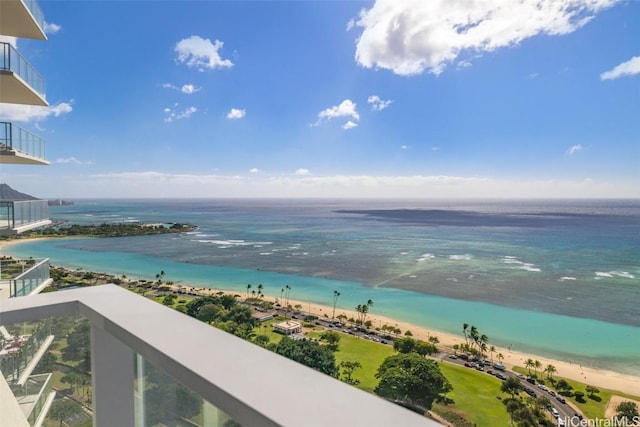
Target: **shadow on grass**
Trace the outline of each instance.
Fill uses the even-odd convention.
[[[602,398],[600,396],[596,395],[589,395],[588,398],[597,402],[601,402],[602,400]]]

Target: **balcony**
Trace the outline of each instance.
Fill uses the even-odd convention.
[[[46,159],[46,147],[44,139],[37,136],[11,123],[5,122],[0,122],[0,163],[34,165],[48,165],[49,163]]]
[[[44,29],[44,16],[38,2],[34,0],[2,0],[0,3],[0,29],[2,34],[16,37],[43,40],[47,39]]]
[[[10,43],[0,42],[0,51],[2,55],[0,58],[0,86],[2,89],[0,92],[0,102],[5,103],[10,103],[34,105],[39,106],[47,106],[45,86],[45,82],[41,75],[34,68]]]
[[[53,281],[49,276],[50,263],[49,259],[39,260],[30,259],[26,260],[7,259],[5,260],[0,260],[0,298],[9,298],[25,296],[36,294],[49,285]]]
[[[47,200],[37,200],[17,200],[13,201],[5,200],[0,200],[0,234],[18,234],[33,229],[52,224],[48,217],[48,204]]]
[[[82,315],[88,322],[90,341],[93,425],[98,427],[113,426],[141,426],[154,424],[154,410],[162,409],[166,413],[179,415],[179,410],[170,410],[185,405],[185,395],[195,415],[187,420],[162,418],[165,425],[182,425],[217,426],[228,425],[259,426],[390,426],[437,426],[435,422],[229,334],[114,285],[94,287],[48,293],[5,301],[0,308],[0,317],[5,325],[72,313]],[[157,384],[164,379],[177,382],[173,400],[167,398],[168,394],[157,395],[160,387],[153,387],[149,382]],[[0,413],[0,425],[13,414],[7,411]],[[194,395],[199,403],[194,407]]]

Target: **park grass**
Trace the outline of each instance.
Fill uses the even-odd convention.
[[[446,362],[440,362],[439,365],[442,372],[452,385],[453,390],[446,395],[455,402],[455,408],[464,413],[467,419],[479,426],[509,425],[510,419],[501,399],[504,393],[500,391],[502,381],[490,375],[469,368]]]
[[[335,355],[337,364],[343,361],[356,361],[360,363],[362,367],[354,371],[352,377],[360,382],[355,386],[361,389],[372,393],[379,381],[375,377],[378,368],[386,358],[394,354],[393,349],[389,346],[385,345],[347,334],[340,333],[341,338],[339,344],[339,348]],[[322,333],[314,332],[308,335],[313,338],[319,338]]]
[[[573,391],[581,391],[585,393],[584,401],[577,401],[575,397],[571,396],[565,396],[566,400],[572,402],[584,415],[588,419],[604,418],[606,409],[611,397],[615,395],[635,400],[640,400],[640,397],[618,391],[597,387],[601,391],[590,398],[586,391],[587,384],[575,380],[553,375],[555,380],[563,379],[573,387]],[[514,372],[521,373],[528,376],[529,372],[526,368],[516,366],[513,368]],[[545,385],[550,386],[557,392],[549,380],[545,378],[544,381]],[[548,396],[552,403],[556,401],[553,397]]]

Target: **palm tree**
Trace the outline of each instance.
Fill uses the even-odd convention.
[[[498,353],[497,355],[497,359],[501,361],[504,360],[504,357],[502,353]]]
[[[531,368],[535,367],[535,363],[530,357],[525,363],[525,368],[528,368],[529,375],[531,375]]]
[[[496,350],[495,346],[491,345],[493,346],[490,346],[489,350],[491,359],[491,363],[493,364],[493,353],[497,351]]]
[[[472,325],[470,331],[469,336],[471,340],[472,345],[474,344],[479,346],[478,342],[479,344],[480,335],[478,331],[477,327]]]
[[[542,365],[540,361],[539,360],[535,360],[534,363],[534,370],[536,374],[536,378],[537,376],[537,370],[542,368]]]
[[[463,323],[463,333],[465,340],[465,344],[469,345],[468,344],[468,339],[467,330],[469,326],[469,324],[467,323]]]
[[[339,291],[335,290],[334,289],[333,296],[333,304],[332,321],[335,317],[335,311],[337,303],[337,301],[340,295],[341,295]]]
[[[247,299],[249,296],[249,292],[252,287],[252,285],[251,284],[247,284]]]
[[[553,379],[553,375],[558,372],[554,365],[548,364],[544,371],[546,374],[547,372],[547,377],[551,380]]]
[[[284,300],[283,299],[283,294],[285,289],[283,288],[281,288],[281,296],[279,301],[281,305],[282,304]]]
[[[481,354],[481,355],[484,360],[484,354],[485,354],[487,350],[487,346],[489,339],[487,335],[483,334],[479,337],[478,344],[479,342],[479,347]]]
[[[263,292],[262,291],[264,288],[262,284],[259,284],[257,288],[258,288],[258,296],[261,297],[259,296],[263,295]]]

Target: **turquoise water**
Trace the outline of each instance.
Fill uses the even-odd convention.
[[[281,288],[288,284],[292,287],[291,298],[331,306],[334,289],[341,292],[338,308],[351,309],[369,299],[375,301],[371,312],[449,333],[460,334],[463,322],[475,325],[489,336],[492,344],[590,366],[637,375],[640,371],[640,327],[580,317],[574,317],[541,311],[531,311],[482,302],[450,298],[388,287],[371,287],[361,282],[274,272],[255,269],[199,264],[189,261],[179,261],[156,255],[106,250],[110,246],[136,248],[142,244],[151,248],[166,247],[186,236],[148,236],[116,239],[81,239],[38,241],[27,241],[11,246],[6,252],[15,256],[40,258],[49,257],[54,265],[103,272],[135,278],[153,279],[160,270],[167,272],[166,280],[193,285],[246,292],[246,285],[262,283],[267,295],[279,296]],[[85,249],[96,244],[92,250]]]

